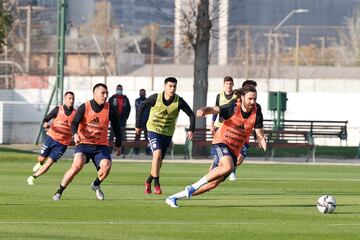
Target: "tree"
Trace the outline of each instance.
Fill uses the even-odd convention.
[[[10,31],[11,27],[13,21],[12,16],[8,8],[9,3],[5,0],[0,0],[0,50],[1,50],[3,45],[5,45],[5,40],[7,36],[7,35]]]
[[[209,18],[209,0],[200,0],[198,3],[196,23],[196,33],[195,42],[193,45],[195,55],[194,68],[193,103],[193,110],[195,111],[202,107],[207,105],[208,79],[209,52],[210,30],[212,24]],[[198,120],[198,128],[206,129],[206,119],[201,117],[201,120]]]
[[[184,36],[183,39],[183,45],[191,46],[193,48],[195,57],[194,62],[193,106],[193,110],[196,111],[200,108],[207,105],[208,79],[209,51],[210,31],[212,24],[209,14],[209,0],[198,0],[196,7],[192,5],[191,0],[189,3],[190,10],[188,12],[184,11],[181,11],[182,26],[175,26],[177,27],[181,27],[181,31]],[[206,118],[197,119],[197,128],[204,129],[206,128]]]
[[[90,36],[93,34],[100,36],[104,36],[105,35],[105,31],[109,28],[109,24],[108,19],[109,21],[108,10],[108,1],[104,0],[105,1],[97,1],[95,5],[95,13],[92,20],[86,23],[79,26],[79,32],[81,36]]]
[[[360,64],[360,8],[354,10],[353,15],[345,18],[347,29],[343,30],[344,31],[339,30],[338,32],[340,40],[340,44],[338,46],[338,53],[337,62],[341,64],[349,65]]]

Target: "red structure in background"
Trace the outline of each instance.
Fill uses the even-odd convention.
[[[36,89],[43,88],[48,88],[48,76],[31,76],[25,75],[23,76],[15,76],[15,88],[21,89],[32,88],[38,88]]]

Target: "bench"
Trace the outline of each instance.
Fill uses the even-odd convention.
[[[140,140],[136,141],[135,142],[136,133],[135,128],[125,128],[125,132],[126,140],[121,140],[121,145],[126,149],[130,149],[128,153],[127,154],[123,153],[124,158],[129,154],[131,159],[132,157],[133,159],[134,152],[134,148],[138,147],[139,148],[144,148],[148,146],[148,141],[145,137],[143,131],[142,132],[140,138]],[[111,127],[109,127],[108,132],[109,146],[113,147],[114,143],[115,142],[110,141]],[[170,150],[171,158],[174,159],[173,143],[172,142],[168,150]]]
[[[274,157],[277,148],[307,148],[308,152],[307,153],[307,157],[306,161],[309,161],[310,157],[312,158],[313,162],[315,162],[315,147],[314,143],[310,141],[310,134],[308,131],[286,130],[265,130],[264,132],[267,138],[266,161],[270,156],[270,161],[272,161]],[[257,145],[257,143],[254,139],[254,141],[250,141],[250,145]]]
[[[340,138],[340,145],[343,141],[347,141],[347,125],[348,121],[326,121],[304,120],[282,120],[280,126],[281,130],[292,131],[306,131],[310,133],[309,140],[310,142],[314,142],[314,138]],[[266,119],[264,122],[264,130],[273,130],[275,125],[274,120],[270,120]]]
[[[306,161],[309,161],[310,156],[315,162],[315,146],[313,142],[309,141],[309,132],[305,131],[299,131],[277,130],[264,130],[264,132],[267,137],[267,149],[265,153],[265,159],[268,161],[269,157],[272,162],[277,148],[294,148],[303,147],[308,149],[307,157]],[[193,144],[197,147],[204,147],[211,146],[213,138],[210,129],[206,129],[196,129],[193,134],[193,138],[190,142],[187,138],[185,144],[185,154],[184,159],[188,158],[192,159]],[[251,137],[249,144],[253,147],[258,145],[254,137]],[[186,128],[185,131],[189,131]]]

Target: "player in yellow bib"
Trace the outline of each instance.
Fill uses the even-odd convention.
[[[233,78],[229,76],[225,76],[224,79],[223,87],[223,91],[218,94],[217,93],[215,106],[222,106],[227,104],[231,102],[231,100],[236,99],[236,96],[233,89],[234,83]],[[213,135],[214,135],[217,129],[222,125],[223,119],[222,117],[218,116],[218,114],[213,114],[212,120],[210,128]]]
[[[180,110],[184,111],[190,117],[190,125],[187,137],[190,141],[192,138],[195,125],[195,115],[187,103],[182,98],[175,94],[177,85],[177,79],[173,77],[167,77],[164,82],[164,90],[162,93],[154,94],[145,100],[140,106],[136,115],[136,132],[141,133],[141,121],[144,110],[151,107],[149,117],[147,122],[148,138],[149,144],[153,154],[151,169],[149,177],[145,180],[145,194],[151,194],[151,184],[154,179],[154,194],[162,194],[159,179],[162,162],[168,148],[171,143],[172,137],[174,133],[178,115]]]

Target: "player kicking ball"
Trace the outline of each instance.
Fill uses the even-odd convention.
[[[256,107],[257,92],[254,86],[246,86],[236,91],[237,98],[227,104],[222,106],[206,107],[200,109],[196,112],[197,117],[203,117],[210,114],[218,114],[224,119],[223,123],[215,133],[211,149],[211,153],[213,158],[213,162],[208,173],[195,183],[186,187],[185,190],[170,196],[166,199],[166,204],[174,208],[178,207],[177,200],[185,198],[189,199],[193,196],[201,194],[215,188],[228,177],[236,165],[237,161],[241,154],[241,147],[245,144],[252,133],[253,128],[256,134],[259,146],[266,150],[266,143],[263,131],[263,118],[261,110]]]

